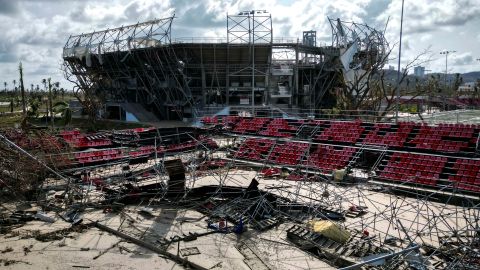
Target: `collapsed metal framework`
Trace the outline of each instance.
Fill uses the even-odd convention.
[[[174,135],[146,137],[141,140],[135,139],[135,143],[153,143],[156,149],[161,142],[176,140],[181,136],[195,140],[196,147],[187,153],[156,154],[146,162],[140,163],[133,162],[133,158],[128,158],[115,163],[107,163],[86,167],[54,169],[48,181],[43,186],[47,190],[55,186],[53,180],[65,185],[67,192],[76,194],[81,201],[77,202],[84,206],[101,205],[105,207],[140,197],[145,207],[160,206],[166,203],[171,206],[191,208],[221,200],[225,201],[206,213],[211,217],[225,216],[236,222],[241,221],[262,232],[284,221],[296,224],[287,230],[274,230],[278,238],[292,237],[303,239],[304,245],[319,249],[323,255],[336,256],[346,259],[366,257],[370,263],[387,259],[379,269],[408,269],[414,267],[421,269],[431,267],[452,269],[457,268],[468,269],[478,263],[478,253],[479,207],[478,202],[465,198],[461,204],[451,204],[456,193],[442,201],[435,200],[435,195],[441,194],[442,189],[433,194],[410,190],[409,196],[399,196],[384,189],[378,192],[378,186],[363,182],[347,185],[329,180],[328,175],[306,169],[300,165],[288,166],[291,175],[295,175],[296,179],[280,176],[268,177],[261,172],[275,167],[270,161],[276,146],[283,146],[282,141],[272,140],[271,150],[261,162],[249,162],[238,156],[238,148],[250,148],[247,142],[249,135],[232,138],[216,137],[222,148],[214,150],[188,132]],[[339,246],[308,231],[302,224],[312,218],[334,220],[352,232],[351,241]],[[166,160],[181,159],[186,166],[184,191],[173,191],[168,186],[172,184],[165,166]],[[247,186],[251,179],[257,179],[261,184],[260,188],[269,192],[238,193],[232,186]],[[203,186],[212,187],[199,201],[191,200],[195,189]],[[217,159],[227,160],[226,164],[212,168],[205,166],[206,162]],[[89,176],[80,181],[66,181],[66,174],[69,178],[80,172]],[[19,149],[19,156],[30,154],[1,137],[2,141]],[[285,243],[266,242],[259,239],[257,245],[285,245]],[[307,151],[300,156],[302,161],[309,161],[311,153]],[[359,147],[358,152],[366,151],[364,147]],[[282,262],[271,261],[281,266]],[[255,170],[244,170],[253,166]],[[311,144],[312,140],[301,143]],[[409,184],[400,182],[400,186]],[[90,188],[97,185],[97,190]],[[62,153],[69,156],[73,153]],[[128,143],[121,147],[129,147]],[[100,180],[105,184],[99,185]]]
[[[167,18],[154,20],[127,26],[79,35],[69,37],[63,51],[63,57],[67,65],[67,76],[72,75],[77,77],[81,88],[104,92],[108,101],[118,102],[128,100],[132,102],[145,104],[151,110],[165,118],[172,118],[180,113],[179,108],[187,107],[192,109],[192,95],[188,86],[187,79],[183,72],[183,63],[179,61],[171,45],[171,26],[174,16]]]
[[[200,114],[216,112],[226,106],[271,107],[308,109],[329,108],[335,105],[335,88],[344,85],[342,75],[352,67],[363,68],[379,61],[384,54],[387,44],[381,32],[362,24],[348,23],[337,20],[337,24],[331,23],[334,42],[332,46],[319,45],[316,39],[316,31],[304,31],[302,40],[294,38],[273,38],[272,16],[266,11],[253,10],[227,16],[226,40],[212,40],[204,41],[171,39],[172,17],[70,37],[65,45],[63,54],[68,76],[75,75],[81,88],[103,94],[111,106],[118,106],[142,118],[142,114],[153,114],[159,119],[177,119],[194,117]],[[342,60],[347,44],[351,48],[354,43],[357,50],[350,50],[349,58]],[[133,110],[124,104],[135,104]]]
[[[365,86],[367,79],[371,73],[377,72],[382,69],[387,60],[388,54],[388,43],[385,38],[384,33],[367,25],[354,22],[346,22],[336,18],[336,20],[329,18],[329,22],[332,30],[332,46],[340,49],[340,60],[345,84],[349,87],[357,88],[354,94],[361,96],[364,92],[370,90]]]

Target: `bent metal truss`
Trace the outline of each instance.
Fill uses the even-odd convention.
[[[70,36],[64,48],[63,54],[66,70],[66,76],[75,77],[81,88],[100,92],[106,97],[107,105],[115,104],[125,110],[147,110],[159,119],[178,119],[216,112],[227,106],[240,106],[252,108],[280,106],[303,109],[328,108],[335,104],[333,89],[343,84],[342,75],[346,61],[362,61],[357,58],[368,58],[371,46],[359,46],[354,56],[339,60],[345,49],[362,37],[368,34],[342,38],[347,44],[338,45],[337,33],[332,38],[332,45],[318,44],[316,38],[316,31],[304,31],[302,40],[295,38],[275,38],[273,34],[272,17],[267,11],[251,10],[232,15],[227,15],[227,39],[215,38],[183,38],[171,39],[171,29],[174,16],[86,34]],[[332,24],[332,28],[341,29],[336,25]],[[353,27],[364,26],[356,23]]]

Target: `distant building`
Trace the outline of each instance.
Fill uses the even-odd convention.
[[[393,65],[389,65],[388,70],[395,70],[395,67]]]
[[[418,77],[424,77],[425,73],[425,67],[421,66],[418,66],[414,67],[414,75]]]
[[[468,82],[458,87],[457,91],[460,93],[469,93],[474,92],[476,83],[474,82]]]

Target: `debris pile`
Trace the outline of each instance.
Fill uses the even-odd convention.
[[[138,260],[141,254],[156,254],[166,259],[161,265],[175,264],[195,269],[234,268],[241,264],[252,269],[288,269],[292,265],[304,267],[360,269],[459,268],[479,267],[478,206],[474,200],[440,202],[429,193],[402,194],[355,175],[350,167],[344,171],[356,181],[334,180],[334,175],[292,163],[273,162],[272,158],[257,159],[254,163],[235,154],[240,148],[249,156],[260,155],[257,151],[280,151],[286,145],[303,153],[299,158],[305,159],[309,149],[293,143],[262,141],[258,144],[226,131],[220,135],[216,126],[213,132],[208,128],[159,129],[151,128],[101,132],[93,134],[84,134],[77,130],[63,131],[57,134],[40,131],[23,132],[19,130],[2,130],[0,143],[1,189],[2,195],[0,201],[0,238],[14,240],[0,252],[1,264],[27,263],[36,267],[43,264],[32,258],[46,256],[46,262],[52,258],[38,252],[54,245],[60,255],[69,250],[79,250],[71,262],[73,267],[92,268],[103,263],[124,267],[119,256],[135,255]],[[293,263],[287,254],[293,254],[307,261]],[[283,252],[285,257],[274,257]],[[351,159],[346,165],[353,167]],[[357,160],[356,154],[350,157]]]

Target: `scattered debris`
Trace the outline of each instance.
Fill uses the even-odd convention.
[[[31,263],[19,260],[0,259],[0,265],[7,266],[15,264],[21,263],[29,265],[33,265]]]
[[[180,254],[185,257],[188,256],[201,254],[198,248],[196,247],[188,247],[190,248],[186,248],[180,249]]]
[[[11,247],[6,247],[6,248],[0,251],[1,253],[5,253],[12,252],[14,249]]]

